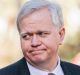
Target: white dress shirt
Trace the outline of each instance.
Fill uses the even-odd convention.
[[[31,75],[48,75],[49,72],[48,71],[44,71],[37,68],[36,68],[27,62],[28,67]],[[64,75],[63,71],[60,64],[60,60],[59,58],[58,63],[56,67],[51,73],[54,73],[56,75]]]

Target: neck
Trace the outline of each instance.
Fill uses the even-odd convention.
[[[58,56],[54,58],[52,59],[54,60],[48,59],[50,60],[40,63],[42,62],[38,63],[30,63],[31,65],[41,70],[45,71],[50,72],[56,68],[58,61]]]

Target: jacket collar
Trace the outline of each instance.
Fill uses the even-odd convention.
[[[61,61],[61,66],[63,71],[65,75],[71,75],[71,72],[69,71],[69,67],[66,63],[66,62]]]
[[[20,66],[19,68],[20,72],[19,71],[20,74],[18,75],[30,75],[30,73],[27,65],[26,62],[25,58],[24,58],[22,59],[21,59],[20,63],[19,67]]]
[[[20,70],[20,74],[18,75],[30,75],[30,74],[26,61],[24,57],[20,62],[22,64],[19,65],[20,67],[19,66]],[[61,61],[61,63],[60,64],[64,73],[64,75],[71,75],[71,72],[67,69],[69,69],[69,66],[65,63],[67,62]]]

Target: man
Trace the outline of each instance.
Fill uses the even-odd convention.
[[[54,3],[50,3],[49,1],[43,0],[32,0],[24,4],[19,13],[17,19],[17,25],[20,36],[21,46],[24,56],[25,57],[16,63],[6,67],[0,70],[0,75],[52,75],[52,72],[55,75],[80,75],[80,67],[77,66],[70,63],[61,61],[58,55],[58,51],[59,45],[61,45],[64,38],[65,32],[65,30],[63,22],[63,18],[60,6],[58,4]],[[51,74],[48,74],[49,73]]]

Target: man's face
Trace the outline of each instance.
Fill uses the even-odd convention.
[[[43,9],[38,10],[32,13],[27,16],[26,16],[21,20],[19,25],[20,29],[20,33],[21,47],[24,55],[27,60],[28,61],[32,63],[41,63],[54,60],[57,56],[57,52],[58,48],[61,43],[63,39],[64,33],[64,28],[60,29],[56,26],[53,25],[50,15],[50,13],[47,8],[43,8]]]

